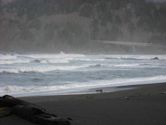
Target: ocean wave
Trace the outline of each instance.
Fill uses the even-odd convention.
[[[118,68],[116,67],[121,68],[128,68],[133,67],[137,68],[144,65],[135,63],[133,64],[90,64],[82,68],[88,69],[92,69],[103,68],[113,69],[111,68]],[[146,66],[148,66],[147,64]]]
[[[17,59],[13,60],[0,60],[0,65],[5,65],[20,64],[27,64],[34,63],[49,64],[58,64],[69,63],[71,59],[28,59],[30,60],[22,59]]]
[[[13,67],[7,68],[9,67],[5,68],[0,68],[0,72],[1,74],[5,73],[3,74],[12,73],[33,73],[31,72],[36,73],[34,72],[38,73],[42,73],[56,71],[73,71],[81,69],[87,66],[88,65],[78,65],[76,66],[72,65],[74,66],[70,66],[66,65],[68,66],[65,66],[61,65],[63,66],[49,65],[36,65],[32,66],[23,66]]]
[[[152,77],[131,78],[117,79],[107,80],[103,80],[91,81],[83,83],[70,83],[61,85],[45,86],[18,86],[14,85],[2,86],[0,88],[0,95],[8,94],[19,95],[19,94],[27,96],[28,94],[35,95],[40,95],[43,93],[45,94],[43,95],[56,94],[62,94],[66,93],[70,91],[71,92],[77,90],[77,91],[86,90],[93,88],[108,87],[118,87],[123,86],[136,85],[149,84],[166,82],[166,76],[154,76]]]
[[[0,54],[0,60],[9,59],[16,59],[17,57],[17,55],[13,54]]]
[[[101,55],[106,59],[115,59],[130,60],[156,60],[154,59],[158,60],[156,59],[165,60],[166,60],[166,55]]]
[[[0,60],[5,60],[22,59],[75,59],[73,58],[77,59],[91,61],[91,59],[100,59],[98,60],[103,59],[152,59],[156,57],[158,57],[160,59],[166,59],[166,55],[101,55],[103,54],[99,55],[91,55],[75,54],[69,54],[61,53],[59,54],[0,54]]]
[[[77,65],[66,65],[60,64],[62,65],[48,64],[40,64],[40,63],[38,64],[20,65],[8,66],[4,66],[0,67],[0,74],[23,73],[43,73],[55,71],[83,71],[100,70],[111,70],[116,69],[114,70],[125,69],[129,69],[149,68],[155,68],[160,67],[162,66],[163,68],[166,67],[166,65],[165,64],[151,63],[119,63],[121,64],[113,63],[114,64],[108,63],[88,63]]]
[[[0,65],[7,64],[15,64],[30,63],[45,63],[43,64],[52,63],[68,63],[72,60],[79,58],[83,58],[86,56],[79,54],[31,54],[27,55],[11,54],[0,54]]]
[[[16,59],[14,60],[0,60],[0,65],[6,65],[19,64],[26,64],[31,62],[31,60],[26,60]]]
[[[104,67],[104,65],[102,64],[90,64],[86,67],[83,68],[97,68]]]
[[[117,67],[126,67],[130,68],[131,67],[135,67],[137,68],[143,65],[141,64],[133,63],[135,64],[116,64],[112,66]],[[146,66],[148,66],[147,64]]]
[[[114,60],[166,60],[166,55],[90,55],[72,54],[67,54],[61,53],[63,54],[29,54],[25,55],[17,54],[0,54],[0,65],[4,65],[21,64],[39,63],[44,64],[66,64],[71,62],[72,61],[78,62],[80,61],[84,63],[95,62],[116,61]]]
[[[110,70],[114,69],[118,69],[117,70],[122,68],[125,69],[123,68],[128,69],[134,68],[132,69],[143,68],[154,68],[162,66],[160,65],[162,64],[152,64],[154,65],[147,63],[131,63],[133,64],[129,63],[125,63],[121,64],[123,63],[119,64],[114,63],[112,64],[90,64],[86,66],[88,67],[82,67],[85,69],[90,69],[88,70],[93,69],[103,69],[101,68]],[[166,66],[166,65],[161,65],[164,67]]]

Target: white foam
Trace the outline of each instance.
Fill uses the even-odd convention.
[[[100,68],[104,68],[106,71],[106,69],[111,70],[109,69],[113,70],[111,69],[117,69],[115,70],[120,69],[125,69],[123,68],[127,69],[129,69],[133,68],[131,69],[144,68],[152,68],[159,67],[162,65],[160,64],[152,63],[154,64],[150,63],[125,63],[117,64],[115,63],[111,64],[107,63],[109,64],[104,64],[100,63],[102,64],[98,63],[100,64],[92,64],[86,65],[88,66],[83,68],[88,68],[89,70],[92,69],[97,68],[95,69]]]
[[[17,55],[9,54],[0,54],[0,60],[9,59],[16,59],[17,57]]]
[[[135,63],[133,64],[118,64],[112,65],[115,67],[140,67],[142,65]]]
[[[152,59],[156,57],[160,58],[158,59],[166,60],[166,55],[102,55],[100,56],[105,57],[105,59],[113,58],[122,59],[143,59],[147,60]]]
[[[109,87],[117,87],[122,86],[137,85],[148,84],[159,83],[166,82],[166,76],[153,76],[155,77],[138,78],[126,79],[122,79],[104,80],[92,81],[81,83],[73,83],[60,85],[48,86],[24,86],[26,87],[20,86],[14,86],[16,85],[10,86],[5,86],[0,88],[0,95],[8,94],[17,95],[27,96],[30,95],[40,95],[43,93],[44,95],[55,94],[63,94],[68,92],[77,91],[87,90],[92,88]]]
[[[166,59],[166,55],[92,55],[70,54],[66,54],[62,53],[60,54],[32,54],[22,55],[16,54],[14,55],[10,54],[4,55],[6,54],[0,54],[0,75],[4,73],[11,73],[34,72],[39,72],[44,73],[58,70],[63,71],[86,71],[86,72],[98,70],[111,70],[109,71],[116,70],[134,70],[140,68],[148,68],[159,67],[159,73],[157,70],[155,74],[160,73],[158,74],[163,74],[164,72],[160,70],[162,68],[166,68],[165,59]],[[46,94],[59,92],[63,93],[69,91],[77,90],[78,91],[84,89],[86,90],[90,88],[94,88],[108,86],[113,86],[111,87],[119,86],[134,85],[141,84],[145,84],[161,82],[166,82],[166,76],[153,76],[155,77],[137,78],[126,78],[107,80],[100,80],[76,83],[72,82],[73,83],[63,85],[45,86],[27,86],[29,85],[21,86],[6,86],[0,88],[0,93],[3,94],[11,93],[12,94],[34,94],[45,93]],[[155,57],[157,57],[161,60],[150,60]],[[137,75],[133,73],[133,77],[137,77]],[[131,77],[127,75],[123,77]],[[72,80],[74,81],[75,76]],[[5,83],[1,84],[5,85]],[[94,76],[97,77],[99,76]]]
[[[38,60],[42,63],[67,63],[71,60],[78,58],[82,58],[86,56],[79,54],[66,54],[62,53],[60,54],[29,54],[25,55],[13,54],[0,54],[0,64],[8,64],[23,63],[29,63],[34,61],[32,60]]]
[[[29,63],[31,62],[31,60],[21,59],[14,59],[10,60],[0,60],[0,64],[2,65],[5,64],[3,65],[8,64],[8,65],[11,64],[16,64]]]
[[[66,71],[75,70],[85,67],[84,65],[80,66],[58,66],[54,65],[56,66],[51,65],[47,66],[48,65],[44,66],[36,65],[38,66],[21,66],[3,69],[3,68],[0,69],[0,73],[22,73],[27,72],[25,73],[32,72],[37,72],[41,73],[55,71]]]
[[[79,57],[85,57],[85,55],[79,54],[64,54],[60,53],[62,54],[36,54],[24,55],[35,59],[37,58],[41,58],[50,59],[55,58],[53,59],[67,58],[79,58],[77,57],[81,58]]]
[[[40,63],[70,63],[68,62],[74,60],[81,61],[95,61],[102,62],[107,60],[108,59],[122,59],[120,60],[127,59],[144,59],[148,60],[157,57],[160,59],[166,59],[166,55],[89,55],[73,54],[66,54],[62,53],[60,54],[30,54],[24,55],[14,54],[0,54],[0,64],[7,64],[24,63],[30,63],[34,61],[35,60],[39,60]]]

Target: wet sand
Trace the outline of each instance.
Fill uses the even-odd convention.
[[[53,113],[59,116],[72,118],[72,125],[166,125],[166,82],[161,84],[154,84],[148,85],[134,86],[134,89],[124,90],[123,91],[107,93],[78,95],[58,96],[53,96],[31,97],[25,97],[21,99],[34,103],[43,107],[47,109],[51,113]],[[0,125],[33,125],[33,124],[14,115],[12,115],[4,118],[0,118]]]

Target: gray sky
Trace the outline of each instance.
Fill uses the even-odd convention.
[[[14,1],[16,0],[2,0],[2,1],[4,4],[9,3]]]
[[[148,0],[148,1],[161,2],[166,2],[166,0]],[[15,1],[16,0],[1,0],[5,3],[7,3]]]
[[[146,0],[149,1],[160,2],[166,2],[166,0]]]

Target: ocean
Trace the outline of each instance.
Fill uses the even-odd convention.
[[[101,55],[94,55],[72,54],[67,54],[63,53],[57,54],[0,54],[0,96],[7,94],[18,96],[55,95],[60,95],[67,94],[78,93],[82,91],[87,91],[88,89],[104,87],[116,87],[132,85],[148,84],[166,82],[166,55]]]

